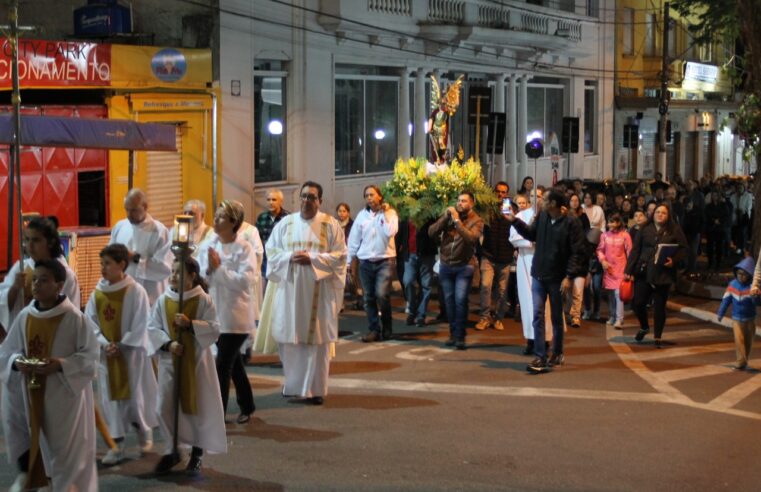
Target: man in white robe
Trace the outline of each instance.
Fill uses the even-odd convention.
[[[125,272],[146,289],[151,306],[164,290],[170,273],[173,256],[171,252],[171,241],[166,227],[147,213],[148,207],[147,198],[144,192],[137,188],[133,188],[126,195],[124,202],[127,218],[119,221],[112,230],[109,244],[120,243],[126,245],[130,252],[129,265]]]
[[[23,357],[35,357],[48,360],[47,364],[35,369],[42,388],[23,391],[24,409],[31,432],[29,452],[29,474],[26,487],[45,485],[47,474],[51,479],[51,490],[68,490],[94,491],[98,489],[96,460],[96,434],[92,382],[95,376],[99,348],[91,326],[82,312],[61,294],[66,276],[65,268],[56,260],[44,260],[35,268],[33,289],[35,301],[23,309],[12,325],[7,338],[0,348],[0,378],[6,382],[13,373],[24,373],[24,385],[30,382],[29,366],[16,359]]]
[[[268,307],[271,311],[271,328],[273,337],[278,344],[285,377],[283,395],[305,397],[306,403],[320,405],[327,392],[331,343],[338,339],[338,315],[345,283],[347,250],[342,228],[335,218],[319,211],[322,200],[322,186],[308,180],[302,187],[300,214],[291,214],[283,218],[274,228],[266,246],[268,280],[277,282],[274,301]]]

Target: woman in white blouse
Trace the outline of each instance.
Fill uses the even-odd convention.
[[[238,232],[244,220],[244,211],[242,205],[236,201],[226,200],[221,202],[215,213],[213,226],[216,235],[205,244],[198,258],[202,273],[209,286],[209,292],[215,305],[220,326],[220,334],[217,344],[217,357],[216,364],[223,406],[226,412],[231,376],[236,390],[236,397],[240,412],[236,422],[246,424],[255,410],[253,394],[249,383],[240,349],[255,326],[255,300],[251,294],[251,286],[255,280],[257,264],[255,253],[251,245]]]

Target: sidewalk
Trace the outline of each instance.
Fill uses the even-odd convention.
[[[732,326],[731,309],[719,323],[716,315],[721,301],[693,297],[681,294],[676,294],[667,303],[667,309],[680,312],[691,316],[702,321],[710,322],[717,325],[722,326],[731,330]],[[761,336],[761,317],[756,317],[756,332],[757,336]]]

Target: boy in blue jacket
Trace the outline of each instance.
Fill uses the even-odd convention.
[[[755,264],[751,257],[746,257],[734,267],[735,279],[730,282],[727,287],[717,314],[720,322],[731,304],[732,306],[732,318],[737,360],[733,370],[743,370],[747,367],[747,363],[756,329],[755,324],[756,306],[761,304],[761,297],[751,295],[751,285]]]

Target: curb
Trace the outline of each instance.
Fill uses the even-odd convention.
[[[731,331],[733,327],[731,318],[725,316],[723,320],[719,322],[715,313],[692,307],[683,305],[673,301],[667,301],[666,305],[667,309],[683,313],[705,322],[709,322],[728,329]],[[756,335],[761,337],[761,328],[757,327],[756,330]]]

